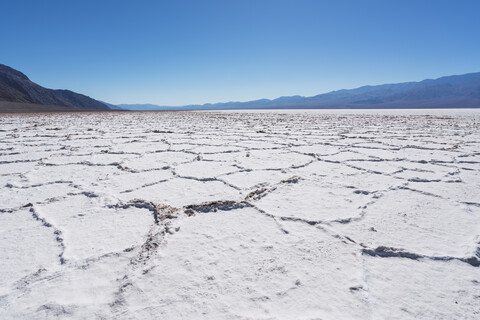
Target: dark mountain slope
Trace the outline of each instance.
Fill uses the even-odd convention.
[[[33,82],[24,74],[10,67],[0,64],[0,101],[35,104],[73,108],[100,110],[111,110],[108,106],[87,96],[73,92],[69,90],[54,90],[45,88]]]

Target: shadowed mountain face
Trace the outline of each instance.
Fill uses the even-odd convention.
[[[426,80],[419,82],[412,82],[396,84],[390,84],[375,86],[367,86],[350,90],[341,90],[308,98],[304,98],[303,103],[308,106],[326,106],[358,108],[359,107],[382,108],[451,108],[480,107],[480,73],[473,73],[464,75],[443,77],[435,80]]]
[[[0,64],[0,101],[12,102],[30,104],[34,104],[65,107],[70,108],[75,108],[101,110],[110,110],[108,106],[87,96],[67,90],[54,90],[45,88],[33,82],[24,74],[10,67]]]
[[[232,102],[198,105],[192,105],[181,107],[167,107],[151,105],[118,105],[124,109],[139,110],[191,110],[206,109],[211,110],[226,109],[297,108],[315,108],[324,109],[331,108],[335,109],[346,108],[352,109],[375,108],[473,108],[480,107],[480,73],[472,73],[463,75],[442,77],[434,80],[426,80],[419,82],[412,82],[359,87],[355,89],[335,91],[310,97],[296,96],[282,97],[272,100],[264,99],[245,102]]]

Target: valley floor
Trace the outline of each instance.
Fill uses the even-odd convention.
[[[0,319],[62,318],[157,319],[479,319],[480,310],[480,111],[419,110],[357,111],[274,111],[106,113],[30,114],[0,116]]]

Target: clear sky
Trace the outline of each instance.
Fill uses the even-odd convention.
[[[329,1],[313,0],[200,0],[196,1],[88,0],[1,0],[0,5],[0,62],[24,72],[31,80],[49,88],[66,88],[111,103],[150,103],[162,105],[178,105],[228,101],[241,101],[290,95],[310,96],[333,90],[375,84],[415,81],[447,75],[480,72],[480,0],[440,0],[333,0]]]

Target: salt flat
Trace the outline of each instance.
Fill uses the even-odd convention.
[[[480,319],[480,110],[335,110],[321,111],[269,111],[85,113],[20,115],[1,115],[0,121],[0,319],[66,318],[89,319]]]

